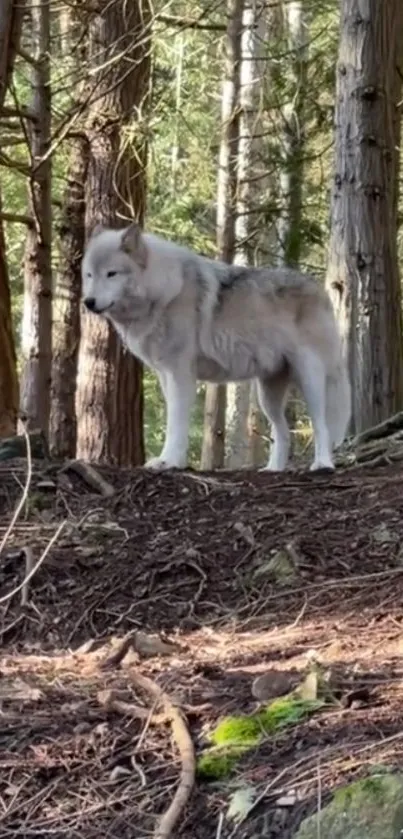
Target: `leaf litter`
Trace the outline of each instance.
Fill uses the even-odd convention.
[[[64,521],[65,525],[25,591],[24,603],[19,592],[0,604],[1,657],[0,666],[0,821],[2,836],[143,839],[154,834],[178,792],[183,765],[168,715],[136,684],[135,675],[149,678],[166,693],[185,721],[197,759],[206,750],[210,733],[229,715],[254,715],[277,697],[299,689],[303,701],[315,700],[324,673],[330,684],[326,707],[276,732],[266,732],[226,778],[212,784],[197,779],[190,799],[185,801],[173,835],[190,839],[257,835],[291,837],[302,817],[316,807],[319,760],[323,799],[335,785],[369,773],[372,767],[403,765],[402,567],[403,516],[402,469],[397,466],[339,471],[334,477],[293,473],[278,475],[239,473],[149,475],[142,470],[100,469],[101,480],[88,487],[81,472],[35,461],[26,502],[7,539],[0,561],[0,598],[5,597],[24,581],[27,548],[35,565]],[[5,534],[21,494],[26,464],[15,460],[0,469],[0,538]],[[289,556],[292,544],[292,572],[278,581],[278,557]]]

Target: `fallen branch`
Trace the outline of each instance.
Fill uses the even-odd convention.
[[[176,644],[163,640],[156,634],[152,635],[139,630],[137,631],[130,631],[118,644],[106,659],[100,665],[101,669],[105,670],[114,668],[120,664],[131,648],[141,658],[150,658],[158,656],[163,656],[172,655],[178,652],[181,648]]]
[[[366,466],[373,467],[383,466],[403,460],[403,412],[399,412],[380,423],[363,431],[354,437],[347,440],[336,455],[336,465],[342,467]]]
[[[116,692],[111,690],[104,690],[99,692],[97,697],[99,702],[106,711],[113,711],[121,714],[124,716],[129,716],[156,725],[164,724],[171,721],[165,712],[158,714],[149,711],[141,706],[131,703],[119,698]]]
[[[114,487],[108,482],[91,466],[80,460],[72,460],[67,463],[61,471],[73,471],[78,475],[90,486],[98,491],[103,497],[112,497],[115,493]]]
[[[174,705],[168,695],[153,681],[147,677],[132,671],[131,676],[134,686],[139,688],[150,694],[155,701],[162,705],[167,716],[171,723],[172,733],[178,747],[182,764],[180,782],[170,806],[162,816],[154,832],[154,839],[169,839],[174,828],[192,792],[195,780],[196,762],[193,744],[186,724],[180,709]]]
[[[98,694],[98,701],[109,710],[114,710],[120,713],[138,718],[153,724],[171,723],[173,737],[179,750],[182,765],[179,785],[170,805],[159,821],[153,835],[155,839],[169,839],[192,792],[195,780],[196,762],[193,744],[185,721],[181,711],[172,701],[168,695],[153,680],[136,672],[131,672],[130,677],[135,687],[149,694],[153,700],[154,707],[163,706],[163,713],[156,713],[120,699],[111,691],[103,691]],[[122,645],[120,652],[127,647],[128,639],[124,639],[126,643]]]
[[[355,447],[359,447],[370,441],[390,436],[395,432],[403,429],[403,412],[398,412],[398,413],[388,418],[382,422],[374,426],[367,429],[359,434],[352,440],[351,445]]]

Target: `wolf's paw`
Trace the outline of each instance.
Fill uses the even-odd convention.
[[[186,463],[179,460],[175,459],[160,457],[155,457],[148,460],[145,464],[145,468],[151,470],[157,472],[167,471],[173,469],[182,469],[186,467]]]
[[[310,467],[310,471],[315,472],[326,472],[333,473],[335,470],[335,466],[330,458],[324,458],[320,460],[315,460]]]

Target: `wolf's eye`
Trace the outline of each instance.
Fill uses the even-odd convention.
[[[107,272],[107,278],[112,278],[116,276],[117,275],[117,271],[111,270]]]

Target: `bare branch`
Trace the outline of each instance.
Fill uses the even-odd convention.
[[[33,218],[31,216],[22,214],[8,212],[2,211],[0,214],[0,220],[5,222],[21,224],[31,227],[33,226],[34,222]]]

